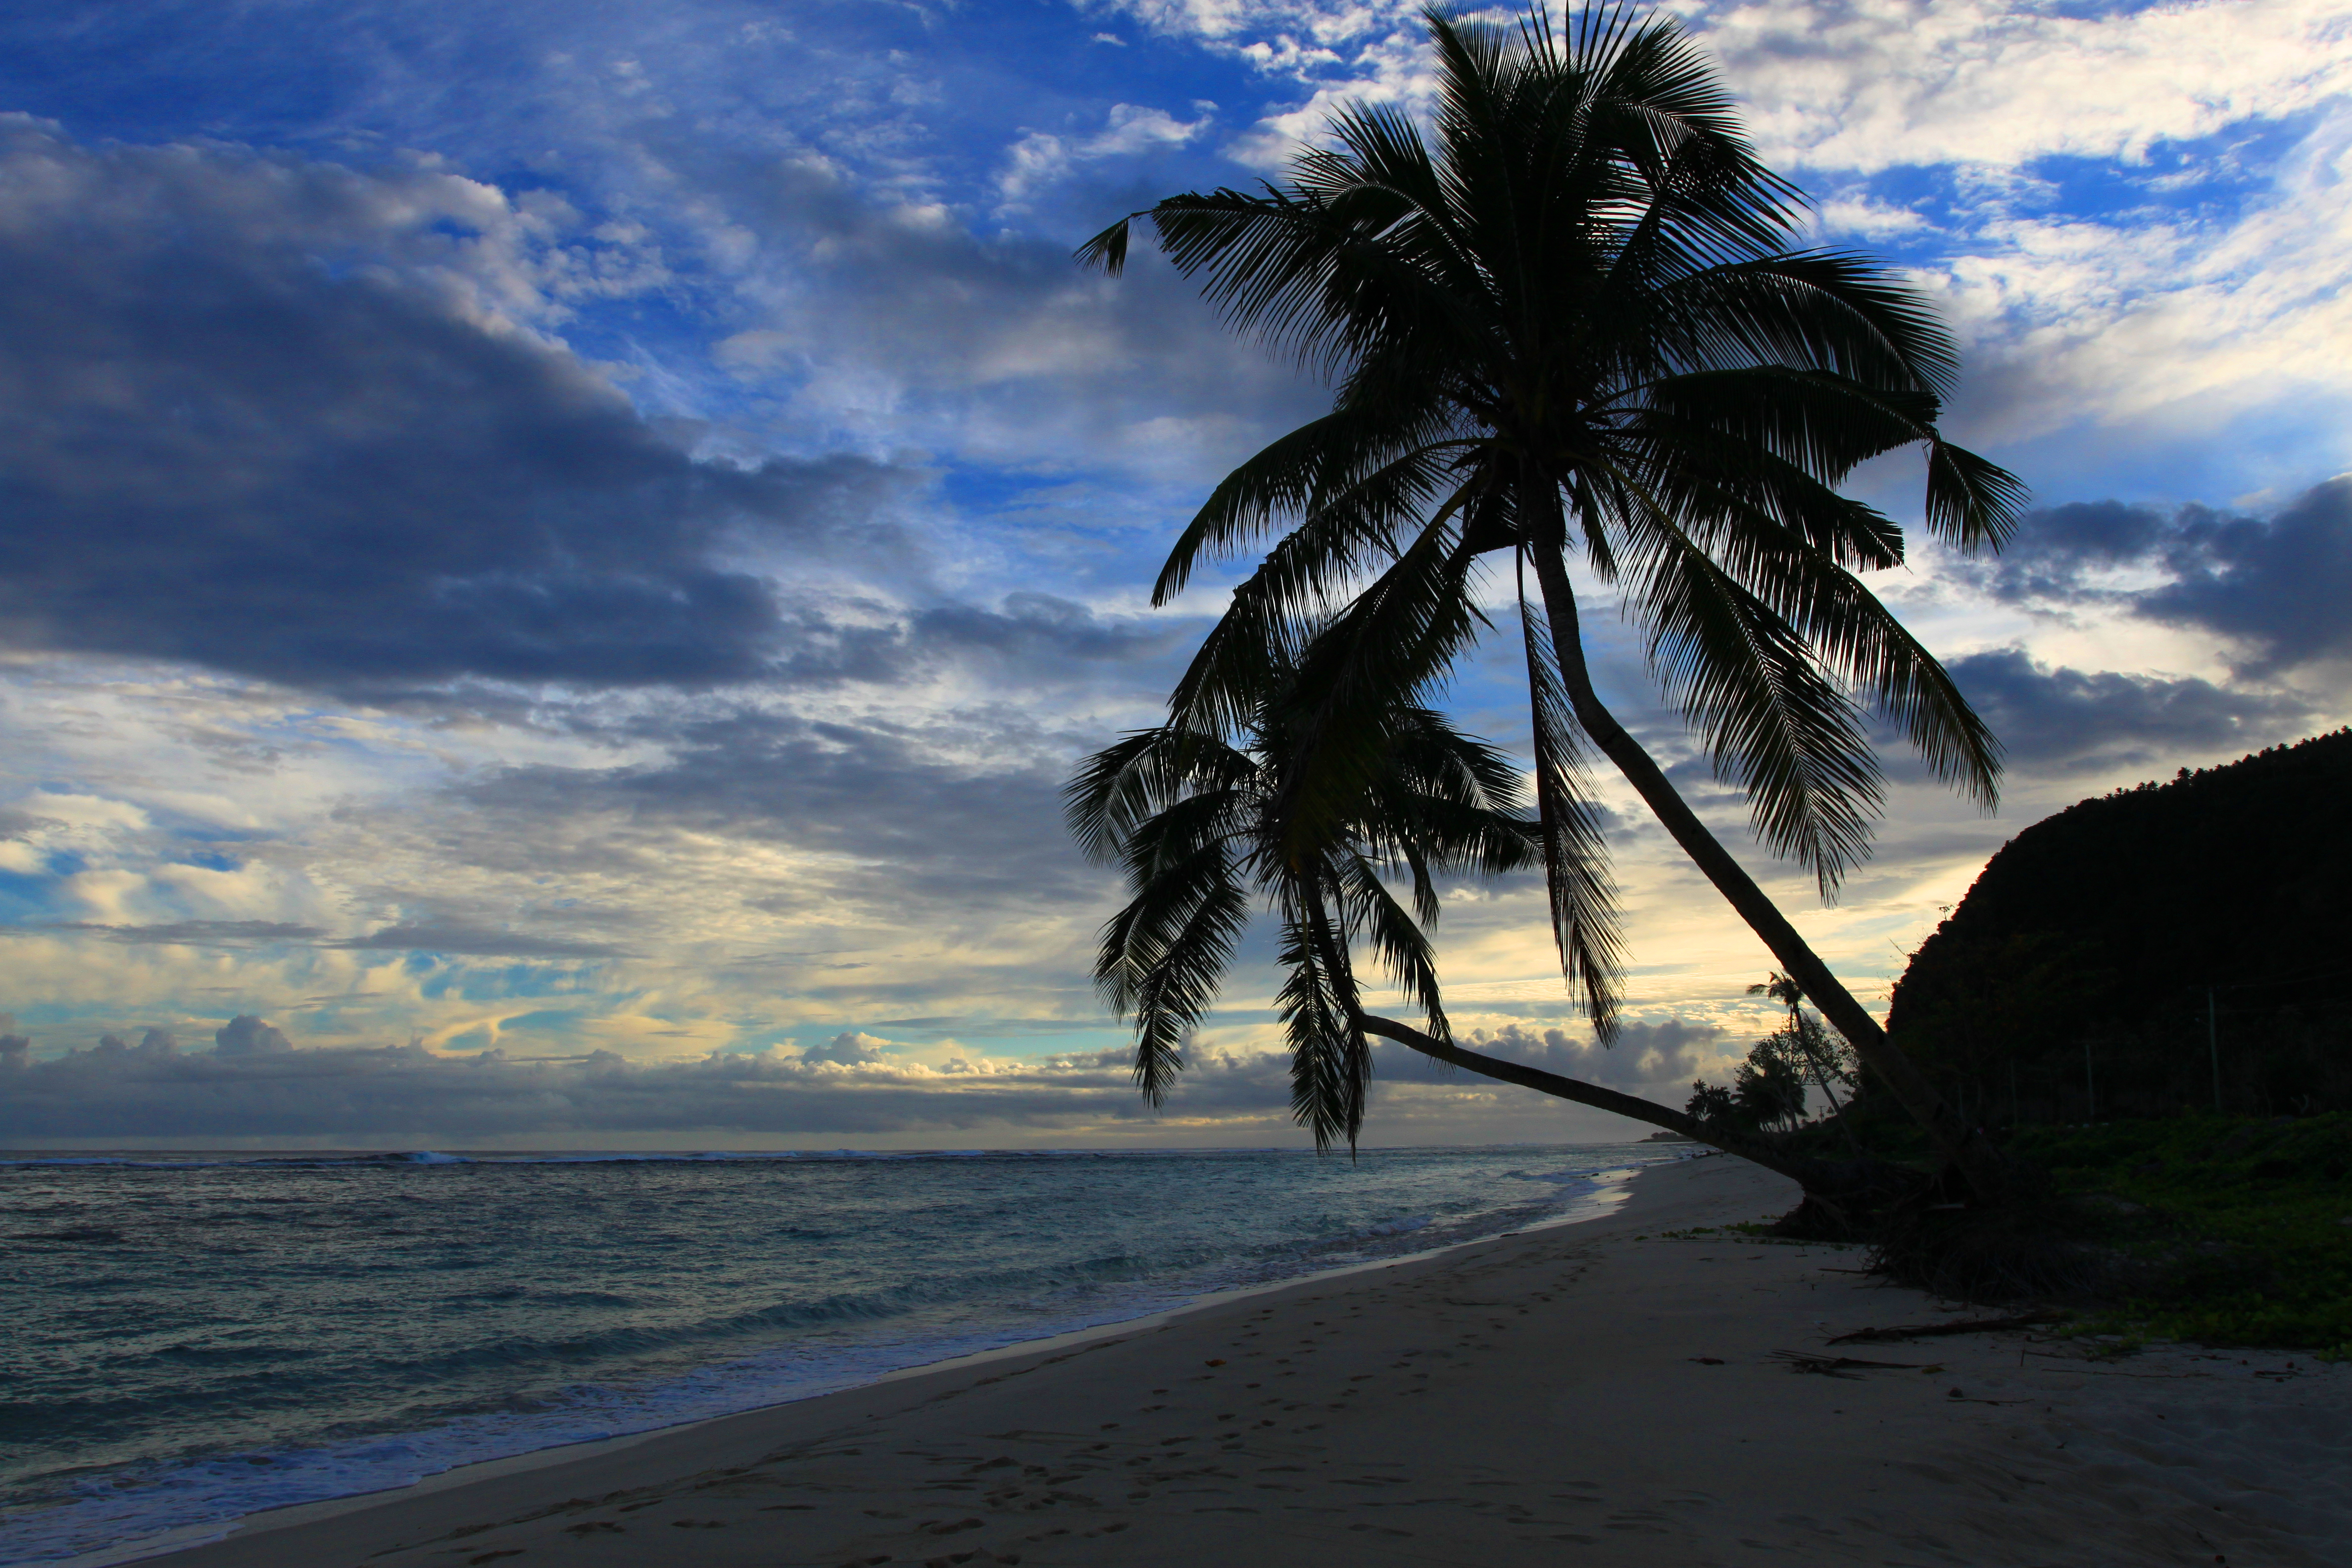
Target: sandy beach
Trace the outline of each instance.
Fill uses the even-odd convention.
[[[1960,1309],[1867,1279],[1853,1249],[1669,1233],[1772,1216],[1794,1201],[1785,1181],[1727,1158],[1649,1170],[1613,1215],[1207,1306],[1172,1318],[631,1440],[457,1473],[402,1492],[254,1518],[223,1539],[149,1560],[173,1568],[398,1568],[517,1562],[516,1567],[954,1564],[2336,1564],[2352,1560],[2352,1370],[2284,1353],[2164,1349],[2112,1363],[2016,1332],[1830,1346],[1850,1330],[1949,1321]],[[1807,1372],[1786,1352],[1903,1364]]]

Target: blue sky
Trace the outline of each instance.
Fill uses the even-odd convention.
[[[0,1139],[730,1145],[1287,1142],[1260,968],[1245,971],[1165,1116],[1141,1114],[1085,976],[1091,936],[1117,893],[1060,833],[1052,796],[1074,757],[1143,721],[1219,599],[1215,583],[1154,612],[1147,585],[1171,535],[1223,468],[1317,408],[1320,389],[1226,334],[1165,268],[1146,259],[1118,282],[1076,271],[1069,250],[1108,219],[1174,190],[1266,178],[1339,100],[1423,101],[1429,80],[1412,7],[1381,4],[265,4],[0,11],[0,1001],[17,1019]],[[1902,5],[1674,5],[1718,58],[1768,157],[1815,196],[1822,237],[1909,267],[1961,337],[1968,371],[1948,427],[2027,478],[2041,510],[1998,564],[1918,556],[1877,586],[1958,673],[2011,748],[2006,805],[1988,820],[1897,770],[1879,854],[1832,910],[1750,850],[1835,963],[1875,994],[2004,837],[2077,797],[2352,721],[2352,301],[2344,295],[2352,6]],[[1459,889],[1443,927],[1454,1012],[1495,1048],[1677,1099],[1757,1030],[1743,988],[1766,958],[1621,800],[1638,1030],[1602,1056],[1570,1018],[1530,888]],[[1392,1068],[1370,1128],[1376,1142],[1590,1135],[1621,1124]],[[1727,831],[1744,816],[1692,760],[1622,637],[1603,622],[1603,679]],[[1454,693],[1466,722],[1509,743],[1515,702],[1491,664]],[[1890,459],[1858,487],[1904,517],[1917,475]]]

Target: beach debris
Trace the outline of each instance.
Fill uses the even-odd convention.
[[[1850,1378],[1856,1371],[1875,1370],[1917,1370],[1922,1363],[1879,1362],[1843,1356],[1826,1356],[1802,1352],[1781,1351],[1774,1352],[1774,1358],[1787,1363],[1793,1372]]]
[[[1887,1328],[1866,1328],[1830,1338],[1829,1343],[1902,1341],[1967,1333],[2016,1331],[2046,1325],[2059,1320],[2055,1312],[2037,1312],[1999,1318],[1963,1320],[1933,1324],[1898,1326]]]

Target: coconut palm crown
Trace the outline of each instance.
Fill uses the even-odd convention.
[[[1121,866],[1133,897],[1105,926],[1095,977],[1110,1005],[1135,1019],[1137,1082],[1156,1106],[1182,1066],[1182,1046],[1209,1009],[1253,911],[1263,902],[1279,920],[1277,1012],[1286,1027],[1292,1063],[1292,1110],[1322,1149],[1343,1139],[1352,1149],[1361,1127],[1371,1063],[1353,953],[1369,948],[1406,998],[1423,1011],[1432,1038],[1451,1041],[1426,928],[1439,915],[1438,877],[1507,873],[1540,863],[1538,828],[1524,815],[1518,770],[1501,752],[1456,731],[1435,710],[1405,704],[1381,714],[1378,766],[1366,772],[1349,808],[1323,814],[1310,839],[1293,819],[1302,703],[1295,679],[1262,693],[1236,742],[1176,723],[1130,733],[1083,763],[1064,794],[1071,826],[1092,858]],[[1391,880],[1409,887],[1409,907],[1390,889]]]
[[[1825,897],[1866,851],[1884,779],[1868,735],[1874,717],[1894,721],[1934,773],[1990,809],[1998,798],[1999,746],[1939,665],[1860,580],[1905,561],[1904,529],[1838,488],[1862,462],[1907,446],[1924,454],[1926,530],[1962,552],[1997,547],[2014,527],[2025,491],[2014,476],[1944,439],[1937,426],[1958,371],[1954,343],[1916,289],[1870,258],[1808,245],[1802,195],[1759,162],[1717,71],[1671,18],[1591,9],[1558,26],[1533,10],[1516,27],[1462,21],[1425,13],[1439,79],[1429,136],[1401,110],[1363,103],[1339,110],[1277,185],[1172,196],[1097,235],[1079,258],[1118,273],[1135,217],[1236,328],[1296,356],[1335,384],[1332,409],[1249,458],[1218,486],[1178,540],[1154,591],[1166,603],[1207,559],[1265,550],[1172,695],[1171,725],[1191,734],[1242,733],[1269,682],[1317,635],[1335,649],[1317,714],[1302,715],[1284,830],[1315,842],[1382,765],[1366,713],[1426,694],[1487,628],[1482,562],[1506,564],[1527,652],[1539,838],[1562,964],[1604,1040],[1612,1031],[1622,962],[1614,900],[1586,773],[1596,750],[1612,763],[1798,983],[1949,1155],[1989,1173],[1981,1150],[1601,703],[1586,668],[1579,583],[1612,595],[1643,639],[1651,669],[1719,773],[1745,791],[1758,839],[1811,868]]]

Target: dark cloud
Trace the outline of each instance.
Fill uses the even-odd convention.
[[[426,921],[386,926],[369,934],[331,939],[322,928],[300,923],[248,921],[188,921],[142,925],[68,922],[0,927],[0,932],[26,935],[68,932],[89,934],[112,942],[227,948],[290,944],[362,951],[422,952],[453,955],[559,959],[593,959],[625,956],[624,950],[610,943],[509,931],[457,921]]]
[[[255,1016],[239,1014],[215,1031],[215,1056],[226,1058],[283,1055],[293,1051],[293,1045],[281,1030]]]
[[[2026,516],[2016,535],[1994,562],[1984,563],[1985,585],[1998,597],[2010,602],[2035,599],[2072,601],[2090,595],[2082,580],[2087,572],[2137,563],[2159,553],[2172,534],[2172,515],[2156,509],[2114,500],[2071,503],[2036,510]]]
[[[914,616],[910,630],[915,647],[936,657],[965,659],[990,655],[1029,679],[1067,679],[1074,662],[1129,665],[1188,650],[1202,633],[1206,621],[1118,620],[1099,616],[1085,605],[1042,593],[1024,590],[1008,595],[998,612],[970,605],[945,605]],[[1175,670],[1167,671],[1171,686]]]
[[[698,686],[784,673],[811,651],[811,612],[782,608],[767,583],[722,563],[745,540],[811,557],[870,547],[909,475],[859,457],[740,465],[696,461],[572,356],[484,318],[479,295],[511,281],[495,276],[468,291],[445,280],[474,235],[445,235],[506,212],[483,188],[437,175],[400,182],[230,150],[74,146],[21,115],[0,121],[0,637],[16,647],[100,651],[189,661],[298,685],[371,689],[474,676],[513,681]]]
[[[2193,678],[2167,678],[2036,666],[2023,651],[2012,648],[1965,656],[1948,666],[1963,692],[2000,738],[2011,762],[2042,769],[2157,763],[2239,747],[2254,748],[2305,731],[2315,718],[2309,704],[2293,696],[2242,689]]]
[[[1160,1118],[1136,1093],[1128,1050],[1084,1051],[1014,1063],[951,1059],[931,1068],[901,1061],[881,1038],[853,1030],[800,1052],[720,1053],[680,1062],[635,1067],[610,1051],[541,1058],[440,1055],[419,1047],[301,1049],[260,1018],[242,1015],[216,1031],[214,1050],[183,1056],[156,1030],[135,1048],[112,1037],[101,1047],[35,1061],[12,1035],[0,1043],[0,1140],[22,1144],[71,1139],[318,1138],[450,1141],[535,1136],[551,1147],[590,1145],[607,1134],[878,1136],[999,1129],[1010,1133],[1119,1127],[1144,1135]],[[1604,1136],[1624,1136],[1626,1126],[1528,1091],[1436,1068],[1401,1047],[1381,1049],[1367,1137],[1562,1136],[1584,1122]],[[1631,1025],[1613,1052],[1564,1031],[1514,1025],[1470,1037],[1481,1049],[1681,1103],[1692,1076],[1716,1068],[1721,1031],[1674,1022]],[[1196,1138],[1244,1127],[1290,1140],[1288,1061],[1279,1051],[1223,1050],[1198,1054],[1178,1081],[1164,1113]]]
[[[458,798],[498,819],[544,823],[576,817],[615,816],[638,826],[776,840],[839,858],[821,893],[886,900],[903,907],[929,900],[958,913],[1004,901],[1098,900],[1107,886],[1070,846],[1057,796],[1067,762],[1056,740],[1014,725],[947,722],[898,729],[832,723],[748,710],[669,727],[665,731],[672,754],[664,762],[599,770],[539,765],[507,770],[460,790]]]
[[[2137,613],[2167,623],[2204,627],[2238,640],[2258,652],[2248,672],[2260,673],[2352,654],[2352,476],[2315,486],[2267,521],[2189,509],[2179,521],[2179,542],[2167,552],[2179,576],[2171,584],[2137,597]]]
[[[432,922],[385,927],[367,935],[326,944],[344,949],[420,952],[455,955],[559,959],[591,959],[624,956],[623,950],[611,944],[551,936],[538,936],[455,922]]]
[[[185,921],[153,924],[111,924],[94,922],[62,922],[0,928],[21,934],[68,931],[93,934],[110,942],[130,944],[160,944],[218,947],[241,947],[280,942],[309,942],[325,936],[321,928],[299,923],[254,921]]]
[[[1521,1022],[1466,1032],[1462,1038],[1467,1047],[1601,1086],[1645,1095],[1679,1108],[1694,1078],[1715,1070],[1730,1047],[1726,1032],[1716,1025],[1669,1019],[1656,1022],[1629,1022],[1621,1026],[1613,1045],[1602,1046],[1587,1028],[1540,1027]]]
[[[849,1066],[877,1062],[883,1059],[883,1048],[890,1042],[858,1031],[845,1031],[819,1045],[804,1047],[801,1058],[807,1063],[829,1063]]]
[[[1265,438],[1328,409],[1328,396],[1286,362],[1221,326],[1213,309],[1139,237],[1130,269],[1118,280],[1078,270],[1071,259],[1072,240],[1175,187],[1076,186],[1068,237],[1029,237],[1001,228],[981,236],[941,206],[883,199],[829,158],[746,156],[698,142],[676,124],[649,137],[646,151],[761,241],[757,265],[772,279],[753,324],[720,346],[733,363],[782,377],[855,364],[884,379],[907,398],[898,411],[912,422],[944,414],[960,423],[954,440],[968,452],[1014,449],[1024,462],[1055,447],[1055,458],[1087,464],[1087,448],[1121,447],[1120,459],[1144,468],[1202,461],[1202,480]]]
[[[898,1069],[866,1061],[852,1066],[782,1053],[718,1055],[681,1063],[634,1068],[608,1051],[551,1060],[513,1060],[495,1052],[445,1058],[415,1047],[351,1049],[280,1049],[283,1035],[257,1019],[239,1018],[225,1028],[215,1051],[190,1056],[151,1056],[133,1051],[79,1051],[41,1062],[0,1050],[0,1140],[286,1136],[481,1138],[535,1132],[553,1140],[618,1132],[867,1134],[1012,1125],[1049,1128],[1080,1122],[1141,1121],[1150,1117],[1125,1071],[1055,1063],[1018,1069]],[[1256,1100],[1260,1109],[1281,1106],[1279,1085],[1269,1079]]]
[[[2352,655],[2352,476],[2315,485],[2269,519],[2232,514],[2196,504],[2168,510],[2113,501],[2072,504],[2033,512],[1999,560],[1973,568],[1973,578],[1999,597],[2013,602],[2115,603],[2145,618],[2213,633],[2246,650],[2239,672],[2260,677],[2318,660]],[[2117,587],[2098,582],[2096,574],[2120,568],[2143,569],[2170,579],[2154,587]]]

